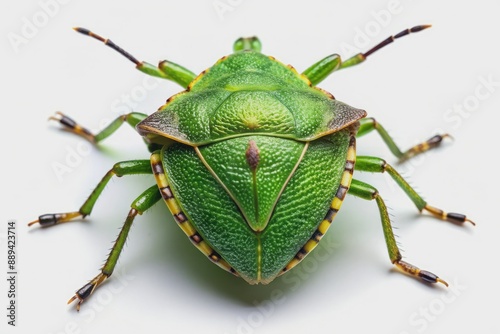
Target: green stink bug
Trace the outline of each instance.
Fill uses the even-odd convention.
[[[436,275],[403,261],[395,239],[385,204],[375,187],[352,178],[354,171],[387,172],[406,193],[420,211],[426,211],[438,218],[456,223],[473,222],[461,214],[445,212],[429,205],[385,160],[376,157],[356,156],[356,138],[376,130],[397,158],[405,160],[439,145],[448,134],[437,135],[403,153],[381,125],[372,118],[366,118],[366,112],[336,100],[333,95],[315,86],[334,71],[359,64],[370,55],[398,38],[430,27],[423,25],[407,29],[386,39],[365,53],[360,53],[344,61],[336,54],[323,58],[300,74],[293,68],[261,53],[261,42],[255,37],[238,39],[233,46],[234,52],[197,76],[182,66],[163,60],[157,67],[137,59],[109,40],[82,28],[74,28],[78,32],[98,39],[135,63],[143,73],[174,81],[186,89],[170,98],[151,116],[133,112],[119,117],[106,128],[95,135],[62,113],[51,117],[67,129],[97,144],[115,131],[125,122],[134,127],[142,136],[152,154],[150,160],[135,160],[115,163],[78,211],[43,215],[28,225],[49,226],[89,215],[102,191],[112,177],[134,174],[153,174],[155,182],[134,201],[120,233],[100,273],[76,292],[69,302],[78,299],[77,308],[112,274],[135,217],[163,199],[178,224],[198,249],[217,265],[251,284],[268,283],[294,267],[317,246],[338,212],[347,193],[368,200],[375,200],[378,206],[391,263],[404,272],[427,282],[448,284]]]

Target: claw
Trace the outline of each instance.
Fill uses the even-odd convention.
[[[70,298],[67,303],[68,304],[72,303],[74,300],[79,299],[79,300],[76,306],[77,311],[80,311],[80,307],[83,301],[83,299],[82,299],[76,294]]]
[[[82,303],[93,293],[95,289],[105,281],[109,276],[106,275],[102,273],[100,273],[93,279],[88,283],[83,286],[83,287],[76,291],[75,295],[70,298],[66,304],[70,304],[77,299],[78,299],[78,301],[76,307],[77,311],[79,311]]]
[[[89,283],[85,285],[76,292],[74,296],[73,296],[68,300],[67,304],[71,304],[74,300],[78,299],[78,302],[76,306],[77,311],[79,311],[80,307],[84,300],[88,298],[91,295],[95,288],[95,284]]]
[[[54,113],[56,114],[51,116],[47,119],[49,120],[51,120],[55,121],[60,122],[65,116],[62,112],[58,111]]]
[[[468,218],[467,218],[464,220],[470,223],[474,226],[476,226],[476,223],[471,220]]]

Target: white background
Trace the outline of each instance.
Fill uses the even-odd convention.
[[[17,328],[6,326],[7,283],[0,279],[0,333],[135,333],[139,332],[272,333],[299,332],[340,333],[500,333],[498,269],[499,239],[497,159],[497,126],[500,101],[499,2],[482,0],[472,2],[411,0],[272,2],[259,0],[155,1],[148,0],[111,2],[74,0],[64,4],[46,0],[1,3],[0,10],[2,130],[0,134],[1,155],[0,266],[6,271],[6,224],[9,218],[17,221],[18,249]],[[336,73],[320,84],[338,99],[365,110],[387,128],[403,149],[429,138],[439,129],[452,134],[456,140],[446,142],[443,147],[398,167],[432,205],[469,215],[478,226],[457,226],[418,214],[412,204],[386,175],[365,174],[356,176],[377,186],[389,205],[406,260],[448,279],[451,288],[430,287],[391,269],[375,203],[349,197],[321,245],[297,268],[268,286],[251,286],[215,267],[189,243],[162,203],[137,219],[112,279],[82,306],[80,314],[65,303],[75,290],[96,275],[128,211],[130,202],[154,181],[151,176],[131,176],[111,181],[88,220],[45,229],[25,225],[42,213],[76,211],[105,172],[117,161],[150,157],[138,135],[126,125],[97,148],[46,121],[58,109],[92,129],[126,111],[152,112],[180,88],[173,82],[155,82],[134,69],[134,65],[97,41],[75,33],[70,27],[83,26],[112,39],[140,59],[155,63],[162,58],[177,62],[198,73],[232,50],[232,41],[241,36],[258,35],[263,44],[263,52],[295,66],[300,72],[325,55],[337,52],[346,58],[405,28],[430,22],[434,28],[404,38],[370,57],[363,65]],[[397,162],[375,132],[358,140],[358,153],[383,156],[393,163]],[[55,172],[54,167],[66,165],[65,174]]]

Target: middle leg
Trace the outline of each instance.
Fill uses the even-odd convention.
[[[139,174],[153,174],[149,160],[132,160],[130,161],[117,162],[104,176],[78,211],[62,213],[55,213],[43,214],[36,220],[29,223],[28,226],[38,223],[43,227],[50,226],[60,223],[67,222],[79,217],[85,218],[86,216],[90,215],[97,200],[100,196],[105,187],[112,177],[115,175],[119,177],[126,175]]]
[[[362,156],[357,156],[355,169],[360,171],[375,172],[380,173],[387,172],[408,196],[416,206],[420,212],[425,210],[435,217],[454,223],[459,224],[466,222],[469,222],[475,226],[475,223],[462,214],[456,213],[447,213],[442,210],[429,205],[408,183],[395,169],[384,160],[378,157]]]

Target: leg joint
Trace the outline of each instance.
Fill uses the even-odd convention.
[[[136,214],[141,214],[141,216],[143,212],[142,212],[135,208],[131,208],[128,214],[128,217],[132,217],[133,218],[138,215]]]
[[[387,160],[381,159],[380,163],[382,170],[382,172],[386,172],[388,168],[391,168],[392,170],[392,166],[389,165],[386,161]]]

